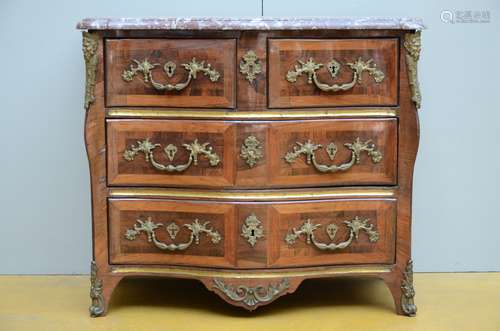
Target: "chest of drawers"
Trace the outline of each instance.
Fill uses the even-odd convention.
[[[157,276],[197,279],[227,302],[251,310],[295,291],[304,279],[343,276],[368,276],[382,278],[391,290],[398,314],[415,315],[410,239],[412,175],[418,144],[418,110],[420,99],[416,68],[420,50],[420,21],[413,19],[201,19],[85,19],[77,25],[83,31],[83,49],[86,66],[85,135],[91,175],[93,219],[93,260],[91,264],[91,316],[105,315],[113,290],[122,278],[130,276]]]

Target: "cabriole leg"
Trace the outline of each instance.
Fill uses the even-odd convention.
[[[395,303],[396,311],[399,315],[404,315],[412,317],[416,316],[417,308],[414,302],[415,291],[413,284],[413,264],[412,260],[409,260],[403,272],[396,272],[383,278],[390,290]]]
[[[91,263],[91,273],[90,282],[91,280],[90,292],[91,304],[89,308],[89,312],[91,317],[95,317],[104,316],[107,312],[112,293],[122,278],[123,277],[111,276],[99,276],[98,271],[97,265],[94,260]]]

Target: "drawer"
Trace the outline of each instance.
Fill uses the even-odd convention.
[[[206,266],[218,266],[225,267],[234,265],[234,242],[233,238],[234,228],[233,206],[229,205],[194,202],[163,201],[159,200],[109,199],[110,264],[180,264]]]
[[[276,122],[271,125],[268,138],[270,153],[269,159],[270,185],[278,187],[283,186],[299,186],[306,183],[311,186],[352,185],[395,185],[397,181],[397,119],[380,119],[350,120],[338,120],[305,121],[299,122]]]
[[[151,185],[191,186],[214,187],[231,187],[234,181],[235,148],[234,150],[235,126],[231,123],[207,121],[129,120],[108,120],[107,134],[108,138],[108,185]]]
[[[238,201],[200,201],[157,199],[114,199],[109,199],[110,260],[112,264],[187,264],[192,265],[249,268],[258,268],[350,264],[390,264],[394,262],[395,246],[395,232],[396,200],[391,198],[359,199],[338,199],[315,201],[242,202]]]
[[[393,106],[398,104],[398,96],[397,92],[398,84],[398,39],[269,39],[269,108],[278,108],[323,107],[334,106]]]
[[[150,106],[216,108],[235,108],[235,73],[236,43],[234,39],[107,39],[106,44],[106,103],[108,107],[121,106]]]
[[[235,121],[131,120],[108,120],[108,184],[112,186],[151,186],[255,188],[303,187],[349,185],[397,185],[397,119],[343,119],[331,120],[239,122]]]
[[[271,223],[270,234],[275,240],[274,245],[270,246],[268,259],[270,267],[299,266],[378,263],[389,264],[394,263],[395,247],[396,200],[384,199],[386,200],[343,200],[273,205],[270,215]]]

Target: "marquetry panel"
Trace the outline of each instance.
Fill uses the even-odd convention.
[[[349,120],[335,120],[292,122],[277,122],[272,124],[269,133],[269,166],[269,184],[273,186],[305,186],[378,184],[395,185],[397,181],[397,120],[393,119],[368,120]],[[360,143],[366,146],[372,146],[374,151],[380,153],[377,155],[371,154],[366,150],[359,152],[359,162],[354,162],[351,166],[334,171],[321,172],[314,164],[313,160],[308,158],[306,154],[300,154],[295,159],[287,161],[286,154],[301,148],[298,143],[304,145],[308,142],[322,146],[314,151],[315,162],[320,165],[337,166],[348,163],[353,159],[352,151],[345,145],[355,143],[359,139]]]
[[[234,39],[108,39],[106,43],[106,94],[107,106],[153,106],[176,107],[221,108],[235,108],[235,97],[236,93],[235,72],[236,44]],[[139,64],[135,60],[144,65],[144,60],[156,67],[151,69],[153,81],[163,85],[184,83],[188,79],[189,71],[182,65],[192,63],[194,58],[197,64],[202,65],[213,72],[212,77],[200,70],[192,78],[188,85],[180,90],[166,90],[156,89],[149,78],[145,79],[142,71],[138,71],[134,76],[124,80],[123,75],[125,71],[137,68]]]
[[[114,264],[179,264],[213,266],[230,266],[234,264],[234,234],[233,207],[229,205],[217,205],[192,202],[177,202],[165,200],[157,201],[142,200],[110,199],[109,203],[110,217],[109,221],[110,235],[110,261]],[[189,243],[192,232],[186,225],[191,225],[196,222],[220,237],[215,238],[204,232],[200,232],[198,244],[195,239],[187,248],[172,250],[159,248],[155,245],[155,239],[162,247],[161,243],[167,245]],[[139,227],[148,220],[159,226],[154,231],[155,236],[154,240],[149,241],[147,231],[141,231],[130,234],[130,230],[134,230],[134,225]],[[170,227],[171,223],[176,225]],[[175,234],[174,238],[170,234]]]
[[[396,201],[389,199],[384,200],[348,200],[313,202],[288,204],[274,204],[270,213],[270,236],[272,240],[269,253],[269,264],[273,267],[319,265],[381,263],[389,264],[394,262],[395,247]],[[346,221],[352,222],[356,217],[360,221],[365,221],[379,237],[370,241],[369,233],[361,229],[358,234],[347,247],[333,250],[322,250],[315,246],[313,242],[308,243],[305,235],[301,235],[291,244],[286,242],[287,235],[293,232],[293,228],[299,231],[308,219],[313,225],[320,225],[314,232],[315,240],[320,243],[330,244],[331,243],[338,244],[349,239],[350,231]],[[328,234],[328,227],[332,223],[338,228],[333,240]]]
[[[398,85],[398,40],[390,39],[273,39],[269,40],[269,81],[273,83],[269,85],[269,108],[319,107],[334,106],[386,106],[399,104],[397,91]],[[324,91],[317,87],[312,79],[308,81],[308,75],[304,73],[292,82],[286,79],[289,71],[294,71],[296,66],[301,67],[300,61],[307,63],[310,58],[317,64],[323,65],[316,70],[318,82],[330,85],[336,84],[340,85],[353,81],[353,69],[349,67],[348,63],[355,63],[360,60],[372,69],[372,76],[367,69],[360,75],[361,80],[356,81],[353,87],[346,90],[332,91]],[[336,60],[337,68],[330,70],[331,66],[332,60]],[[333,76],[329,71],[335,71]]]
[[[108,185],[142,185],[199,186],[218,187],[231,186],[234,181],[235,152],[234,147],[234,130],[231,124],[222,122],[202,121],[166,121],[144,120],[108,120]],[[157,145],[152,151],[153,157],[137,149],[147,138],[150,144]],[[194,162],[191,149],[195,143],[209,154],[198,153]],[[176,170],[168,170],[161,166],[175,165]],[[130,155],[134,148],[138,152],[134,155]],[[181,166],[189,164],[184,170]]]

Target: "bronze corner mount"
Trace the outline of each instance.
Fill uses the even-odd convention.
[[[417,109],[420,109],[421,105],[421,98],[422,100],[418,78],[417,68],[421,50],[421,31],[417,31],[413,33],[409,33],[405,34],[404,38],[403,45],[406,50],[406,57],[407,69],[410,87],[412,96],[411,97],[412,101],[414,102]]]
[[[83,33],[82,49],[83,51],[86,69],[86,80],[85,93],[84,106],[87,111],[90,107],[90,106],[95,100],[95,96],[94,92],[96,83],[97,70],[98,58],[98,49],[99,37],[96,33],[84,32]]]
[[[415,291],[413,284],[413,261],[410,259],[407,264],[403,273],[403,279],[401,283],[402,294],[401,297],[401,307],[403,311],[406,315],[411,317],[416,316],[417,308],[414,302]]]
[[[102,280],[98,278],[98,269],[97,265],[95,261],[91,261],[91,267],[90,280],[91,284],[90,291],[91,304],[89,308],[90,316],[93,317],[97,317],[103,315],[104,311],[103,285]]]

